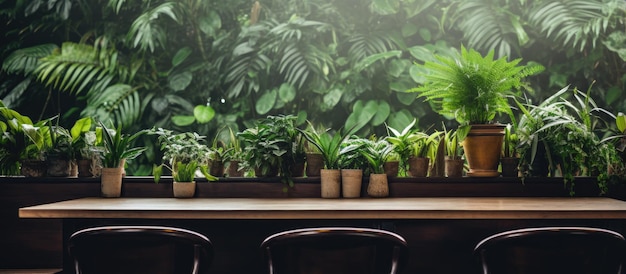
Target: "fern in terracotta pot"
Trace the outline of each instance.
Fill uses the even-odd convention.
[[[422,65],[430,74],[423,75],[426,80],[421,86],[410,90],[417,93],[431,103],[435,111],[442,115],[456,119],[462,127],[471,126],[470,131],[463,143],[465,154],[470,167],[468,176],[481,177],[494,177],[499,176],[498,167],[504,132],[504,125],[494,124],[493,121],[498,114],[507,114],[513,118],[513,115],[509,101],[510,96],[516,96],[524,86],[523,78],[542,72],[543,67],[539,65],[520,65],[521,59],[508,61],[506,57],[495,59],[493,50],[484,56],[472,49],[468,50],[462,46],[460,55],[453,57],[435,55],[437,61],[428,61]]]

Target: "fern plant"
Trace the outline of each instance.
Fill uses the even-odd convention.
[[[453,58],[436,55],[438,62],[428,61],[422,66],[431,73],[425,75],[426,81],[423,86],[411,89],[410,91],[419,93],[419,97],[423,97],[435,106],[434,110],[440,114],[452,116],[461,124],[486,124],[492,121],[497,114],[505,113],[513,116],[508,100],[508,96],[512,95],[523,86],[522,79],[527,76],[535,74],[543,70],[543,66],[537,65],[519,66],[521,59],[509,61],[505,58],[494,59],[494,51],[490,51],[484,58],[479,52],[472,49],[468,50],[462,46],[460,56]]]

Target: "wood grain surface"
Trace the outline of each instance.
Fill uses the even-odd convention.
[[[371,198],[349,199],[295,198],[200,198],[186,199],[164,198],[84,198],[20,208],[19,218],[93,218],[172,219],[626,219],[626,202],[609,198],[597,197],[509,197],[442,197],[440,198],[387,198],[377,199]]]

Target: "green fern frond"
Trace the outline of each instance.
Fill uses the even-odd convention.
[[[31,74],[36,70],[40,63],[39,59],[48,56],[53,52],[58,49],[58,46],[54,44],[44,44],[26,48],[18,49],[8,56],[4,61],[2,65],[2,69],[8,73],[21,73],[26,75]]]

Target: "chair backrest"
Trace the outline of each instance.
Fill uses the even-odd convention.
[[[208,238],[196,232],[180,228],[153,226],[106,226],[85,229],[78,231],[70,236],[68,243],[68,251],[74,263],[76,274],[87,274],[114,273],[119,274],[128,273],[139,274],[143,273],[160,274],[207,273],[209,267],[213,257],[213,246]]]
[[[620,273],[625,249],[625,241],[622,235],[613,231],[604,229],[583,227],[542,227],[513,230],[493,235],[483,240],[475,247],[474,252],[482,268],[482,272],[486,274],[495,274],[512,273],[519,274],[530,273],[534,274],[549,273],[587,274]]]
[[[307,228],[285,231],[272,235],[264,240],[261,246],[265,256],[270,274],[311,274],[315,273],[326,274],[338,273],[363,274],[367,273],[378,274],[398,273],[407,260],[408,252],[407,244],[404,238],[395,233],[383,230],[367,228],[343,227],[323,227],[319,228]]]

